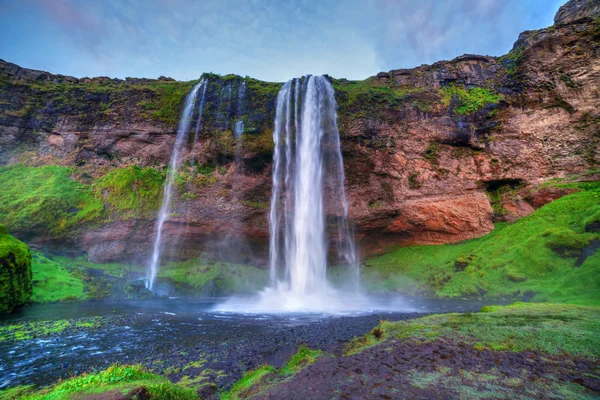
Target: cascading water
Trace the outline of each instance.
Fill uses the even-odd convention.
[[[246,88],[246,83],[244,80],[238,89],[237,108],[237,117],[238,119],[235,124],[234,129],[234,134],[237,139],[243,132],[244,130],[244,122],[241,118],[243,114],[244,100]]]
[[[201,87],[204,86],[203,99],[206,88],[206,80],[202,79],[188,94],[185,100],[183,109],[168,169],[167,177],[163,191],[163,195],[161,207],[158,216],[157,224],[152,256],[147,281],[147,289],[152,290],[154,285],[159,266],[160,256],[162,249],[162,244],[163,225],[171,211],[171,202],[174,180],[181,161],[182,151],[186,143],[190,129],[198,92]],[[197,119],[200,120],[200,114]]]
[[[327,283],[326,275],[329,241],[326,235],[326,209],[337,218],[337,249],[340,260],[353,268],[357,268],[357,258],[353,235],[347,216],[348,208],[344,187],[343,161],[341,156],[334,90],[328,81],[323,76],[311,76],[306,78],[288,81],[278,93],[274,134],[275,142],[271,207],[269,215],[270,229],[270,274],[273,285],[282,284],[297,296],[325,291]],[[327,193],[327,205],[323,199]]]
[[[274,141],[271,204],[268,216],[270,225],[269,264],[271,284],[255,297],[234,297],[215,307],[217,311],[270,312],[289,312],[350,313],[378,310],[407,309],[402,299],[380,301],[363,295],[359,289],[358,251],[355,244],[353,227],[348,218],[348,204],[344,187],[344,171],[337,120],[337,106],[334,89],[324,76],[308,76],[287,81],[281,88],[277,97],[273,137]],[[337,264],[348,267],[350,273],[340,273],[348,279],[343,286],[336,280],[335,286],[327,280],[328,261],[331,247],[337,250]]]

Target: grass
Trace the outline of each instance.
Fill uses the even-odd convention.
[[[139,365],[129,366],[114,365],[103,371],[92,374],[86,374],[60,382],[53,386],[35,391],[32,387],[16,387],[0,393],[0,399],[9,399],[18,397],[23,400],[66,400],[83,397],[87,395],[103,393],[111,393],[114,397],[119,393],[127,394],[138,388],[145,388],[152,399],[189,400],[198,398],[194,390],[171,383],[165,378],[151,373]]]
[[[361,282],[369,291],[380,292],[396,290],[406,294],[432,296],[446,298],[477,297],[488,299],[500,299],[515,300],[532,297],[532,301],[568,302],[577,304],[600,305],[600,251],[589,257],[579,266],[575,265],[581,249],[594,239],[600,237],[600,232],[585,228],[596,218],[600,208],[600,182],[574,184],[579,191],[554,201],[513,224],[497,223],[494,231],[483,237],[455,244],[398,248],[384,255],[366,260],[362,271]]]
[[[236,382],[229,391],[225,392],[221,395],[221,400],[232,400],[249,397],[251,394],[255,394],[250,390],[252,389],[263,380],[263,378],[272,373],[276,372],[275,368],[269,365],[264,365],[260,367],[250,371],[244,374],[241,379]]]
[[[28,245],[11,236],[3,225],[0,225],[0,313],[10,312],[17,307],[21,306],[31,297],[32,293],[31,255]]]
[[[6,225],[10,230],[23,236],[46,234],[59,237],[85,225],[92,225],[109,220],[111,216],[107,211],[113,211],[113,217],[124,219],[135,217],[140,218],[149,218],[159,208],[163,190],[164,172],[151,167],[143,168],[132,166],[114,169],[91,184],[78,182],[74,177],[78,171],[74,168],[55,165],[32,167],[17,164],[0,168],[0,185],[3,189],[0,193],[0,222]]]
[[[323,352],[319,350],[311,350],[305,346],[301,346],[296,353],[290,359],[284,366],[279,369],[278,373],[285,376],[294,375],[300,371],[307,366],[315,362],[317,358],[323,355]]]
[[[96,182],[93,186],[97,199],[103,199],[117,214],[119,218],[136,216],[139,217],[150,216],[160,208],[164,179],[164,173],[151,167],[141,168],[135,165],[124,168],[120,168],[114,169]]]
[[[405,102],[407,103],[417,95],[421,93],[425,90],[417,87],[397,87],[375,83],[372,79],[367,79],[359,81],[333,80],[332,85],[336,92],[336,98],[339,104],[341,113],[354,113],[358,112],[359,117],[361,111],[376,111],[386,107],[396,107]],[[420,107],[428,108],[430,104],[424,103],[421,99]]]
[[[200,294],[210,286],[211,291],[215,290],[220,293],[246,293],[254,291],[265,286],[268,281],[268,272],[251,266],[239,264],[231,264],[223,262],[215,262],[207,260],[203,258],[197,258],[186,261],[175,263],[169,263],[161,267],[159,271],[158,279],[173,285],[184,294],[192,295],[196,294]]]
[[[461,341],[471,345],[478,350],[488,349],[498,351],[506,350],[517,352],[529,350],[539,351],[549,354],[565,355],[595,359],[600,356],[600,308],[565,304],[548,304],[516,303],[508,306],[487,306],[477,313],[453,313],[428,316],[408,321],[392,322],[382,321],[370,334],[354,339],[346,349],[346,354],[353,354],[380,343],[387,339],[397,339],[414,340],[418,342],[449,339]],[[379,336],[374,334],[375,330],[380,331]]]
[[[29,167],[19,164],[0,168],[0,222],[6,225],[12,231],[16,232],[59,235],[82,223],[98,219],[102,216],[104,207],[101,201],[96,198],[89,186],[78,182],[72,178],[73,168],[51,165],[36,167]]]
[[[304,346],[300,346],[296,354],[294,354],[282,368],[277,369],[269,365],[265,365],[247,372],[232,386],[230,390],[222,393],[221,400],[234,400],[242,398],[247,398],[259,393],[268,388],[283,382],[289,379],[308,366],[316,361],[318,357],[322,356],[323,352],[319,350],[312,350]]]
[[[33,294],[31,298],[31,302],[38,303],[46,303],[60,301],[86,300],[85,286],[81,279],[76,277],[61,263],[56,262],[46,257],[40,253],[34,252],[32,259],[33,285]]]
[[[449,107],[453,98],[458,102],[457,108],[454,109],[454,113],[458,115],[465,115],[472,114],[490,104],[497,104],[504,96],[495,93],[488,88],[478,87],[467,89],[453,85],[440,88],[440,93],[442,100],[442,104]]]
[[[168,82],[154,82],[148,86],[158,94],[158,101],[153,100],[145,102],[142,107],[148,111],[151,118],[161,121],[170,126],[177,126],[182,109],[185,97],[198,81],[193,81],[181,82],[172,81]]]

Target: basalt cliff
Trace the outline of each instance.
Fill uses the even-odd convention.
[[[329,78],[335,88],[350,217],[354,223],[363,254],[374,254],[394,245],[451,243],[487,234],[494,229],[494,221],[515,221],[567,192],[544,184],[553,179],[570,175],[596,180],[600,157],[600,10],[597,1],[570,1],[558,11],[553,27],[521,34],[509,54],[499,57],[468,55],[411,69],[394,70],[360,81]],[[75,78],[26,69],[0,60],[0,220],[12,234],[38,248],[67,253],[86,253],[90,261],[101,262],[126,259],[144,263],[150,255],[162,187],[185,95],[197,81],[178,82],[168,78],[146,79]],[[179,174],[173,212],[165,223],[165,240],[180,235],[179,245],[170,247],[170,257],[185,258],[202,251],[221,257],[226,253],[248,263],[263,264],[267,250],[275,101],[280,84],[229,75],[203,74],[209,83],[197,141],[188,142],[184,165]],[[238,139],[234,134],[237,121],[245,122]]]

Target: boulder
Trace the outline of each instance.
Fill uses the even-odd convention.
[[[9,235],[5,227],[0,224],[0,313],[8,313],[25,304],[32,294],[33,289],[32,282],[31,255],[29,248],[26,244]]]

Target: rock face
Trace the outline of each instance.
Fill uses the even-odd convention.
[[[355,222],[363,253],[370,254],[401,243],[450,243],[484,235],[493,229],[493,220],[515,220],[565,193],[538,186],[549,179],[586,173],[600,164],[600,91],[600,34],[598,2],[572,0],[559,9],[554,27],[522,33],[510,53],[502,57],[468,55],[408,70],[391,70],[360,82],[331,79],[339,106],[339,124],[351,218]],[[162,170],[170,158],[182,99],[194,83],[163,80],[91,78],[78,79],[23,69],[14,64],[0,62],[0,164],[24,163],[33,166],[56,164],[73,168],[73,179],[93,186],[95,181],[114,169],[134,165]],[[173,257],[184,257],[197,251],[234,255],[242,262],[264,263],[268,233],[267,215],[271,191],[272,126],[275,98],[280,85],[248,79],[241,111],[237,101],[243,77],[204,75],[210,82],[197,143],[189,144],[172,217],[165,224],[165,238],[181,246],[172,249]],[[154,219],[132,213],[118,213],[106,202],[103,217],[59,235],[39,230],[12,230],[19,237],[41,246],[81,248],[95,261],[148,257],[154,235]],[[240,141],[233,140],[233,126],[242,118],[246,127]],[[112,193],[95,193],[103,201]]]
[[[600,1],[596,0],[571,0],[561,7],[560,7],[554,19],[554,24],[566,24],[583,19],[590,19],[597,18],[600,14]]]
[[[9,235],[5,227],[0,224],[0,313],[9,313],[21,306],[31,297],[33,288],[32,283],[31,256],[28,246],[22,242]]]

